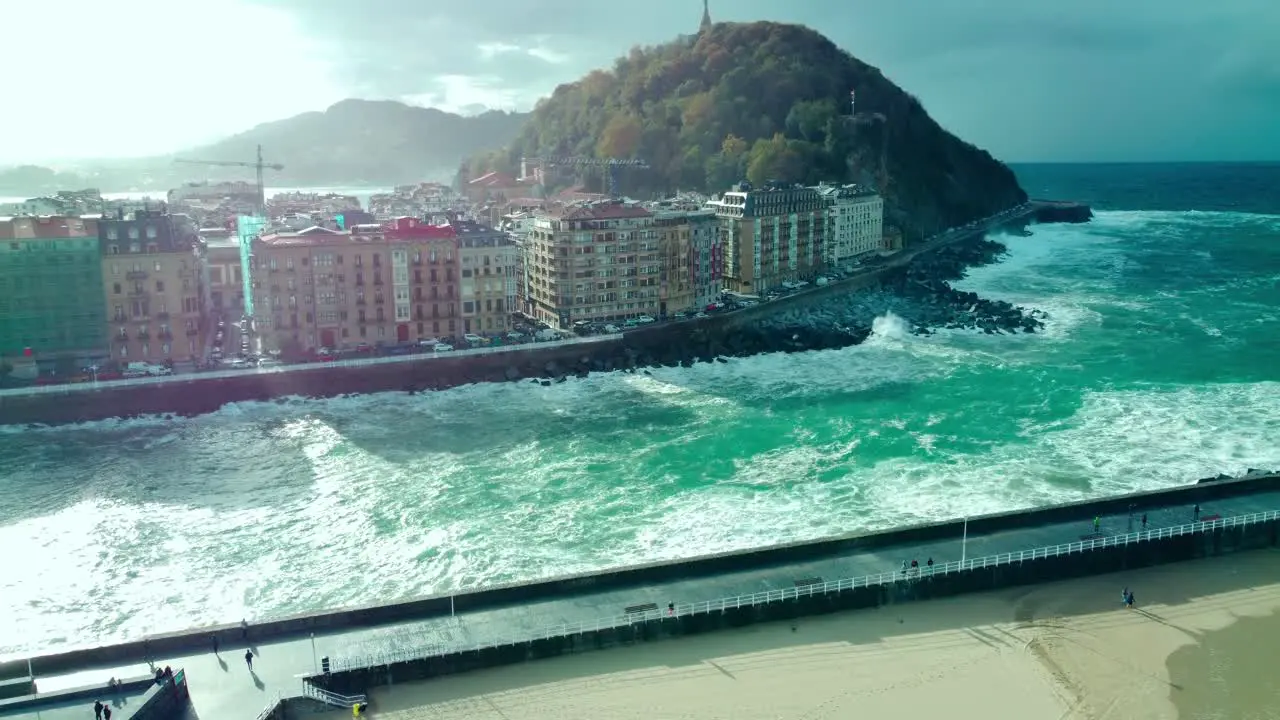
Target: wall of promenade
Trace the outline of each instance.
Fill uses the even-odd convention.
[[[964,531],[961,519],[866,534],[855,534],[627,567],[523,583],[489,586],[452,595],[444,594],[397,602],[303,614],[252,624],[249,637],[257,642],[396,623],[514,605],[599,591],[798,563],[850,553],[920,545],[959,538]],[[1138,509],[1205,504],[1217,499],[1280,489],[1280,474],[1185,486],[1171,489],[971,518],[966,523],[969,537],[1051,523],[1079,521],[1083,526],[1096,515],[1124,514],[1132,503]],[[217,626],[165,634],[120,644],[77,649],[31,658],[36,676],[97,666],[107,666],[210,650],[212,635],[218,635],[225,646],[241,638],[239,626]],[[0,679],[24,676],[28,670],[25,658],[0,664]],[[1166,556],[1168,560],[1184,559],[1173,550]]]
[[[948,563],[908,574],[895,572],[676,607],[674,616],[659,610],[631,619],[624,617],[590,626],[567,626],[538,636],[402,659],[392,656],[382,662],[307,677],[304,681],[337,693],[365,692],[374,687],[566,655],[798,618],[1100,574],[1276,546],[1280,512],[1271,511],[1252,518],[1226,519],[1135,533],[1119,538],[1103,538],[1036,550]]]

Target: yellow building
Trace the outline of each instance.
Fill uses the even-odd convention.
[[[757,294],[789,281],[811,279],[825,269],[825,248],[828,231],[828,214],[826,202],[816,189],[797,186],[768,186],[756,188],[744,183],[711,204],[720,220],[720,238],[724,254],[724,279],[727,290],[740,293]]]
[[[511,313],[516,310],[517,248],[507,233],[479,223],[454,219],[450,224],[456,233],[460,260],[460,295],[463,332],[486,336],[503,334],[511,327]]]
[[[120,363],[179,361],[199,356],[203,353],[202,292],[197,271],[196,235],[168,214],[151,211],[138,211],[131,216],[100,220],[101,268],[107,312],[105,334],[113,359]]]

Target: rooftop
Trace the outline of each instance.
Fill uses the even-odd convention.
[[[606,220],[650,217],[652,214],[646,209],[637,205],[614,201],[605,201],[579,204],[565,207],[559,215],[560,220]]]

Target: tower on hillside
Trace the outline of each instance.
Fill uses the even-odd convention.
[[[711,29],[712,23],[711,17],[709,13],[709,5],[708,7],[709,0],[704,0],[704,11],[701,22],[699,33],[706,32]]]

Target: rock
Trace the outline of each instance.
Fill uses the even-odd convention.
[[[513,381],[519,379],[521,375],[520,371],[514,366],[510,366],[505,369],[504,375],[507,381]]]

